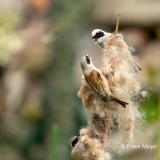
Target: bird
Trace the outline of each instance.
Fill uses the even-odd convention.
[[[123,107],[126,108],[126,105],[129,103],[120,100],[112,95],[112,94],[109,87],[108,81],[98,68],[96,68],[92,62],[92,60],[87,53],[85,57],[84,55],[81,59],[80,64],[86,81],[89,86],[98,97],[105,102],[109,102],[107,101],[112,100],[118,103]]]
[[[112,35],[111,33],[108,33],[100,29],[94,29],[91,34],[93,40],[93,42],[94,40],[96,45],[98,43],[103,49],[105,47],[105,43],[106,43],[108,37]],[[134,64],[134,68],[135,72],[141,71],[142,70],[135,61]]]

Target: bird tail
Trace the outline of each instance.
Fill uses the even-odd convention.
[[[111,99],[120,104],[122,107],[126,108],[126,106],[128,103],[120,100],[116,98],[111,96]]]

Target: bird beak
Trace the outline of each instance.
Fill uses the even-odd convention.
[[[97,43],[97,39],[95,38],[93,38],[93,41],[95,42],[95,46]]]

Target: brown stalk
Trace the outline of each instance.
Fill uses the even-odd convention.
[[[118,32],[119,22],[120,17],[120,13],[118,13],[117,18],[116,26],[115,30],[115,34],[119,33]]]

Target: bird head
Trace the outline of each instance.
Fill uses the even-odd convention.
[[[75,137],[71,137],[68,142],[69,149],[72,151],[72,150],[78,142],[79,138],[78,136],[73,136]]]
[[[89,68],[93,67],[93,64],[91,59],[88,55],[87,53],[86,55],[82,57],[80,62],[82,69],[83,70],[87,68]]]
[[[91,34],[92,38],[95,42],[96,45],[98,43],[103,49],[104,47],[104,45],[108,36],[112,34],[110,33],[108,33],[100,29],[97,29],[93,30]]]

